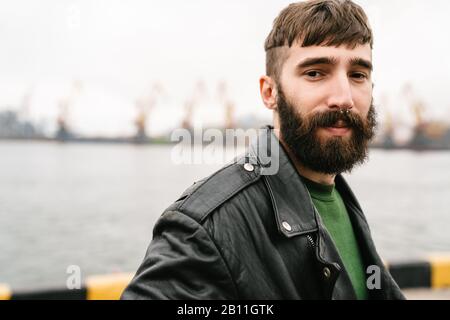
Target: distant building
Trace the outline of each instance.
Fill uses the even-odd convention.
[[[0,138],[5,139],[23,139],[40,138],[45,137],[41,129],[33,125],[31,122],[22,120],[18,116],[17,112],[10,110],[6,110],[4,111],[0,111]]]

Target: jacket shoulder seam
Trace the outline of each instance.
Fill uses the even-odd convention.
[[[179,210],[183,210],[186,205],[186,203],[192,195],[194,195],[199,190],[203,188],[205,184],[218,174],[234,164],[235,163],[232,163],[228,165],[223,167],[214,173],[202,182],[201,181],[201,185],[200,185],[192,191],[193,192],[187,195],[187,197],[178,205]]]
[[[238,174],[241,181],[234,186],[227,189],[225,187],[220,191],[224,191],[223,194],[215,193],[211,192],[211,196],[215,199],[209,206],[205,206],[199,210],[195,206],[193,202],[196,198],[197,193],[209,186],[209,182],[219,174],[226,170],[239,165],[236,163],[232,163],[217,171],[208,178],[197,188],[182,201],[176,208],[195,219],[200,223],[203,223],[207,216],[229,199],[248,186],[260,179],[259,168],[255,167],[254,172],[243,171]],[[228,183],[224,179],[224,186]],[[238,166],[235,170],[239,170]]]

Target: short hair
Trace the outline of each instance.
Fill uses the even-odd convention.
[[[287,58],[287,54],[283,47],[287,46],[291,47],[295,40],[303,47],[316,45],[335,46],[346,45],[354,48],[359,44],[363,45],[369,43],[371,48],[373,48],[373,35],[366,15],[364,11],[361,7],[350,0],[314,0],[302,2],[293,3],[283,9],[273,23],[273,27],[266,39],[264,47],[266,52],[266,74],[279,80],[282,65]]]

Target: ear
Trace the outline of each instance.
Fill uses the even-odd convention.
[[[277,108],[277,87],[275,82],[271,77],[264,75],[266,76],[261,76],[259,80],[260,86],[260,91],[261,97],[265,106],[269,109],[272,110],[276,110]]]

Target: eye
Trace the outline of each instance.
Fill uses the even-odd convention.
[[[308,78],[313,79],[317,79],[325,75],[321,72],[317,70],[311,70],[306,72],[305,73],[305,74]]]
[[[352,78],[359,81],[362,81],[368,78],[368,77],[365,73],[359,72],[355,72],[350,75],[351,77]]]

